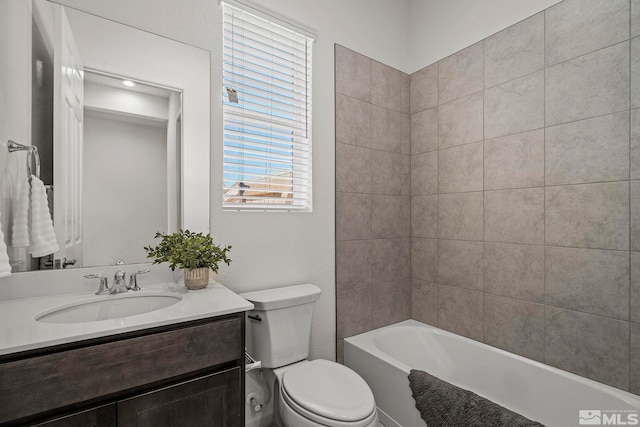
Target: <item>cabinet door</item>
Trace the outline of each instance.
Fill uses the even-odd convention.
[[[244,427],[244,409],[242,404],[241,387],[241,369],[237,367],[223,372],[198,378],[161,389],[118,402],[118,427],[183,427],[187,426],[200,427]]]
[[[33,427],[116,427],[116,404],[111,404],[91,409],[34,425]]]

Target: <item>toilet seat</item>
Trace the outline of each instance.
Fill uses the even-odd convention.
[[[281,398],[288,407],[303,417],[323,425],[358,427],[370,426],[377,415],[375,402],[372,392],[364,380],[352,370],[342,365],[326,360],[316,360],[289,368],[283,374],[280,386],[281,392]]]
[[[298,405],[281,389],[281,393],[279,401],[279,411],[281,419],[284,420],[284,425],[291,427],[324,427],[328,426],[333,427],[378,427],[378,420],[377,411],[373,412],[365,419],[354,422],[344,422],[332,419],[322,417],[303,408]]]

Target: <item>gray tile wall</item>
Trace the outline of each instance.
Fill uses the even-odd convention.
[[[415,125],[412,137],[410,121],[410,80],[408,75],[336,44],[335,53],[336,103],[336,234],[337,334],[338,360],[342,359],[342,338],[410,318],[411,306],[411,227],[419,234],[438,234],[428,216],[419,224],[411,224],[411,144],[438,148],[437,124],[424,119],[438,112],[425,110],[416,118],[423,126]],[[430,187],[422,190],[436,194],[438,185],[437,157],[414,157],[415,171],[423,171],[421,179],[431,182]],[[437,205],[425,198],[415,204],[424,212],[431,210],[430,217],[437,217]],[[426,87],[420,98],[427,99],[438,95],[429,93],[432,88]]]
[[[409,76],[341,46],[336,46],[336,246],[338,359],[342,354],[342,338],[411,317],[640,395],[640,0],[566,0]]]
[[[640,213],[640,96],[640,0],[566,0],[410,76],[411,180],[411,316],[418,320],[640,395],[640,251]]]

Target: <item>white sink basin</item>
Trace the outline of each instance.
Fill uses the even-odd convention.
[[[100,296],[83,302],[57,307],[43,312],[34,317],[36,321],[48,323],[81,323],[115,319],[151,312],[176,304],[183,299],[180,295],[164,293],[144,294],[129,293],[125,294]]]

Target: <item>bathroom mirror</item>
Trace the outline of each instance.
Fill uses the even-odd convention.
[[[143,246],[152,243],[156,231],[172,232],[180,228],[209,232],[210,53],[204,50],[45,0],[0,0],[0,209],[0,218],[13,272],[63,267],[67,268],[110,265],[121,259],[127,264],[147,261]],[[8,139],[37,147],[41,160],[41,179],[47,187],[59,252],[33,261],[25,248],[14,248],[11,244],[11,229],[19,186],[26,180],[26,152],[7,153]]]

